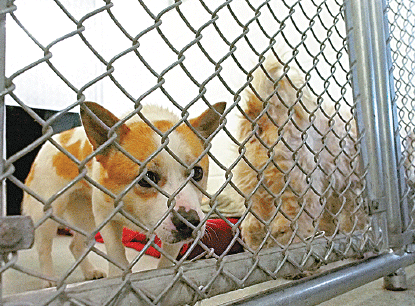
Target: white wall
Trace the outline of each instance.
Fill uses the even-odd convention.
[[[329,0],[318,9],[310,0],[284,2],[294,6],[290,9],[280,0],[269,1],[278,22],[265,5],[261,7],[262,1],[253,0],[249,3],[260,12],[259,21],[264,30],[272,36],[281,28],[281,33],[275,37],[279,50],[284,50],[290,55],[295,54],[305,72],[317,65],[310,73],[312,86],[316,93],[329,100],[328,93],[334,100],[341,99],[342,93],[334,78],[343,85],[346,79],[346,72],[340,68],[348,69],[348,60],[345,53],[339,60],[336,52],[343,47],[344,26],[339,15],[339,8],[334,0]],[[143,65],[133,51],[117,59],[117,55],[131,47],[132,43],[111,20],[105,11],[86,20],[84,34],[87,39],[108,63],[114,58],[112,75],[136,100],[157,84],[157,78]],[[77,101],[77,94],[58,78],[45,62],[16,77],[13,82],[16,86],[15,94],[28,106],[60,110]],[[58,38],[78,28],[57,6],[52,0],[15,0],[18,10],[14,13],[32,35],[45,47]],[[79,91],[85,84],[107,71],[107,67],[98,60],[76,34],[49,48],[53,55],[50,61]],[[234,43],[236,50],[233,54],[244,68],[249,71],[259,59],[252,50],[249,43],[261,54],[271,41],[264,34],[256,21],[252,21],[256,14],[245,0],[235,0],[229,5],[240,23],[247,26],[248,34]],[[188,21],[202,36],[200,43],[215,62],[221,61],[230,49],[217,32],[213,24],[205,25],[213,18],[198,0],[186,0],[180,7],[180,11]],[[43,51],[31,41],[12,19],[7,19],[7,34],[6,75],[10,76],[27,65],[43,57]],[[155,29],[140,36],[138,51],[158,75],[179,58],[161,38]],[[135,37],[155,22],[136,0],[115,0],[112,12],[130,35]],[[82,92],[87,100],[99,102],[118,115],[133,107],[133,103],[107,77]],[[198,96],[200,88],[194,84],[178,65],[165,73],[163,87],[179,105],[185,106]],[[162,24],[159,28],[177,51],[183,50],[197,37],[184,23],[177,10],[173,9],[161,15]],[[215,73],[215,65],[210,62],[196,44],[185,50],[183,64],[200,84],[206,81]],[[223,7],[213,16],[219,16],[216,25],[228,41],[232,42],[242,35],[244,28],[235,21],[227,7]],[[235,93],[246,82],[246,76],[231,58],[222,61],[220,76]],[[236,98],[222,83],[217,76],[206,84],[205,98],[211,103],[225,100],[230,106]],[[61,1],[78,21],[86,14],[102,6],[104,1],[65,0]],[[213,154],[227,166],[234,160],[231,141],[222,132],[214,143]],[[142,103],[158,103],[178,111],[158,88],[143,99]],[[172,0],[144,1],[156,17]],[[213,166],[209,189],[216,190],[224,178],[224,172]],[[192,116],[200,113],[206,106],[200,98],[190,109]],[[212,13],[225,1],[211,0],[205,1]],[[234,111],[228,119],[227,128],[235,131]],[[16,104],[11,98],[6,97],[6,104]],[[333,63],[336,67],[335,71],[329,69]],[[324,79],[330,79],[330,85],[324,83]],[[350,99],[351,95],[350,89],[345,95]],[[327,35],[329,30],[332,34],[327,42]],[[313,1],[319,6],[323,1]]]

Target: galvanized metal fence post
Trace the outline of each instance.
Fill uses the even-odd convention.
[[[364,0],[350,0],[344,2],[345,6],[345,19],[348,36],[349,58],[352,80],[353,96],[357,110],[356,118],[359,131],[362,136],[361,153],[363,167],[367,172],[367,184],[366,189],[370,212],[374,218],[379,218],[382,222],[383,226],[382,230],[387,231],[386,226],[385,212],[386,208],[381,141],[379,134],[380,129],[378,115],[375,78],[373,77],[374,65],[372,54],[371,34],[368,7],[370,1]]]
[[[0,175],[4,174],[4,162],[6,158],[5,149],[5,102],[3,93],[5,89],[6,78],[5,77],[5,54],[6,46],[5,48],[6,38],[6,16],[7,0],[0,0],[0,134],[0,159],[1,157],[0,166]],[[5,188],[5,180],[1,180],[0,197],[1,211],[1,215],[4,216],[6,215]]]
[[[384,171],[387,211],[389,246],[395,250],[400,250],[409,244],[413,244],[413,236],[411,232],[407,230],[409,222],[409,208],[406,200],[404,186],[405,183],[403,166],[398,167],[398,162],[401,158],[401,149],[399,133],[395,132],[398,130],[398,121],[396,113],[396,106],[392,103],[394,93],[392,83],[393,78],[392,73],[392,66],[390,45],[388,43],[389,32],[387,18],[385,15],[386,1],[370,1],[370,17],[372,32],[372,42],[374,54],[374,73],[377,97],[379,109],[380,130],[381,146],[385,149],[383,154],[384,162]],[[402,268],[384,278],[384,282],[385,288],[392,290],[398,290],[407,289],[405,270]]]
[[[365,126],[364,133],[363,151],[364,164],[368,169],[368,196],[371,203],[371,212],[376,214],[385,212],[388,246],[396,251],[401,249],[406,245],[412,242],[412,235],[406,235],[405,231],[408,222],[406,201],[400,201],[404,197],[403,174],[402,169],[398,169],[398,162],[400,154],[400,143],[395,132],[397,123],[396,114],[396,105],[392,105],[393,85],[392,87],[390,48],[387,43],[388,31],[385,15],[386,2],[382,1],[358,1],[346,1],[346,21],[349,32],[350,60],[353,76],[353,83],[354,97],[360,107],[361,113],[358,117],[358,123],[360,127]],[[398,287],[403,287],[405,273],[398,273],[392,277],[398,277]]]
[[[6,0],[0,0],[0,207],[1,211],[0,220],[0,268],[6,265],[9,260],[9,256],[11,252],[17,252],[18,250],[30,248],[33,243],[34,237],[34,232],[33,223],[29,216],[13,216],[7,217],[6,186],[7,170],[5,166],[6,160],[6,125],[5,127],[6,117],[5,96],[7,91],[6,84],[5,68],[6,44],[6,14],[15,9],[14,5],[8,5],[10,1]],[[0,305],[3,305],[3,276],[3,270],[0,271]]]
[[[388,32],[385,14],[386,3],[382,0],[380,1],[369,1],[369,8],[372,37],[371,41],[372,45],[374,68],[373,75],[376,94],[376,102],[378,109],[379,128],[382,154],[386,202],[388,225],[389,245],[395,249],[399,249],[413,241],[404,238],[403,233],[408,223],[408,215],[404,213],[408,209],[399,205],[400,199],[403,195],[401,183],[402,183],[398,175],[403,175],[403,171],[398,168],[398,162],[401,154],[400,143],[395,132],[397,128],[396,105],[392,105],[393,86],[391,86],[391,70],[390,47],[387,43]]]
[[[3,176],[4,171],[5,153],[5,101],[3,93],[5,89],[5,85],[6,81],[5,76],[5,49],[6,27],[6,16],[7,0],[0,0],[0,176]],[[0,183],[0,200],[1,216],[5,216],[6,212],[5,189],[5,180],[2,179]],[[0,305],[3,305],[2,301],[3,291],[2,280],[2,276],[0,273]],[[3,259],[4,258],[0,258],[0,266],[4,265]]]

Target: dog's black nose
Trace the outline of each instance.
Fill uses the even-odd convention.
[[[183,207],[179,207],[179,209],[175,212],[173,212],[172,221],[172,222],[176,228],[177,232],[175,232],[175,237],[177,241],[179,241],[187,239],[191,237],[193,232],[194,228],[190,226],[184,222],[182,220],[178,215],[179,215],[188,222],[195,227],[200,224],[200,219],[196,211],[192,209],[187,210]]]

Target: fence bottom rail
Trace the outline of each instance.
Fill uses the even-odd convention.
[[[135,305],[147,305],[168,303],[168,305],[176,305],[193,304],[197,301],[281,277],[288,277],[300,273],[304,270],[313,269],[323,264],[328,264],[369,252],[373,252],[375,246],[370,243],[361,246],[361,235],[351,239],[346,237],[336,239],[330,250],[330,255],[327,255],[328,246],[326,241],[322,238],[317,239],[309,246],[312,250],[312,254],[308,254],[307,250],[304,246],[299,245],[284,253],[278,248],[263,250],[256,259],[248,252],[227,256],[220,264],[214,259],[208,259],[186,264],[177,270],[173,268],[161,270],[152,270],[130,275],[123,279],[105,279],[75,284],[69,284],[62,287],[24,293],[3,298],[3,305],[16,305],[16,303],[30,303],[26,305],[61,305],[66,302],[76,301],[81,305],[122,305],[126,301],[133,299]],[[397,264],[388,266],[388,270],[375,274],[378,278],[395,272],[402,265]],[[307,259],[300,268],[297,263],[302,262],[307,254]],[[360,283],[368,282],[366,275],[361,281]],[[355,278],[364,275],[354,274]],[[311,286],[318,286],[311,282]]]
[[[388,253],[357,262],[352,263],[310,278],[306,278],[271,289],[246,299],[232,302],[224,305],[229,306],[235,306],[240,305],[247,306],[260,305],[264,306],[271,305],[288,305],[292,306],[301,305],[301,306],[316,305],[376,280],[382,277],[391,275],[402,268],[415,263],[415,253],[405,253],[401,254],[393,253]]]

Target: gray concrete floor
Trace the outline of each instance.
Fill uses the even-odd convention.
[[[41,289],[41,283],[40,279],[28,275],[12,269],[4,271],[2,284],[3,295],[9,295],[26,291]],[[58,236],[54,240],[52,257],[53,255],[55,271],[67,271],[74,262],[74,260],[68,248],[71,238],[67,236]],[[19,254],[17,264],[32,270],[39,271],[39,266],[37,256],[37,254],[34,249],[19,251]],[[136,272],[156,268],[159,259],[149,256],[144,256],[134,267],[133,271]],[[92,252],[91,255],[91,259],[97,267],[107,270],[108,266],[106,260]],[[79,282],[83,281],[83,276],[81,271],[78,267],[68,278],[69,283]],[[136,257],[137,252],[130,248],[126,248],[127,259],[131,260]],[[105,249],[103,244],[97,242],[96,247],[101,250]]]
[[[381,279],[373,282],[342,295],[320,304],[322,306],[335,306],[339,305],[354,306],[362,305],[369,306],[404,306],[415,305],[415,265],[406,268],[408,290],[395,292],[383,289],[383,280]],[[39,279],[21,273],[15,270],[10,269],[4,272],[2,285],[3,295],[9,295],[26,291],[35,290],[40,288],[40,283]],[[198,306],[213,306],[239,299],[282,284],[288,282],[283,279],[279,279],[232,292],[224,295],[217,296],[199,303]],[[68,249],[70,237],[58,237],[54,242],[54,251],[55,265],[57,270],[67,270],[74,261]],[[38,264],[37,257],[34,250],[27,250],[19,253],[17,264],[27,268],[38,270]],[[158,259],[146,255],[135,267],[134,272],[142,270],[152,269],[156,267]],[[82,281],[82,273],[76,269],[67,281],[72,282],[77,282]],[[106,260],[92,253],[95,264],[105,269],[107,266]],[[136,251],[127,248],[127,256],[130,260],[135,257]],[[97,244],[98,248],[104,249],[103,244]],[[325,267],[324,270],[331,268]]]

